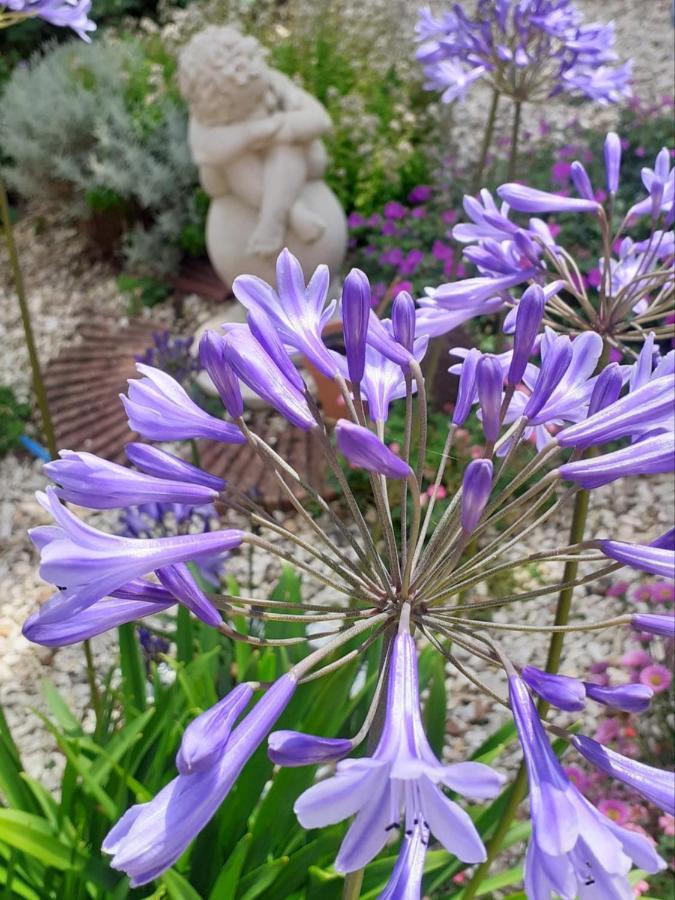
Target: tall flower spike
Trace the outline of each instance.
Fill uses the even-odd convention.
[[[413,473],[411,467],[391,450],[372,432],[367,428],[353,423],[344,419],[339,419],[335,428],[336,441],[339,449],[351,464],[357,467],[395,479],[404,479]]]
[[[345,347],[350,381],[356,386],[360,383],[364,375],[366,352],[366,340],[371,304],[370,286],[367,277],[361,270],[354,268],[347,275],[344,282],[341,302]]]
[[[44,467],[45,472],[57,484],[56,493],[62,500],[92,509],[109,509],[154,502],[172,502],[185,504],[200,505],[212,502],[219,494],[213,488],[198,484],[171,480],[141,473],[86,452],[75,453],[66,449],[59,452],[60,459],[49,462]]]
[[[223,404],[229,415],[235,419],[242,416],[244,408],[242,395],[238,379],[226,358],[226,346],[224,337],[213,330],[207,329],[200,340],[199,351],[200,361],[216,388]]]
[[[552,892],[566,898],[587,896],[587,888],[593,883],[597,888],[599,897],[628,897],[630,890],[626,877],[631,867],[631,860],[648,872],[657,872],[665,866],[648,839],[618,826],[592,806],[568,779],[550,745],[524,681],[516,675],[509,678],[510,703],[527,768],[530,786],[530,811],[532,822],[532,836],[527,852],[525,866],[525,893],[532,898],[548,898]]]
[[[194,403],[180,384],[165,372],[140,363],[135,367],[146,377],[129,380],[128,397],[121,395],[131,428],[151,440],[168,441],[197,438],[208,438],[228,443],[245,443],[245,438],[236,426],[209,415]]]
[[[413,835],[415,825],[421,823],[452,853],[465,862],[479,862],[485,858],[485,850],[473,823],[467,813],[442,793],[440,784],[475,799],[490,798],[498,792],[503,779],[488,766],[470,762],[444,766],[436,758],[427,741],[422,724],[419,703],[415,641],[403,630],[394,640],[389,671],[385,722],[378,744],[372,756],[338,762],[336,775],[318,783],[301,795],[294,807],[301,824],[307,828],[323,827],[357,814],[339,850],[335,865],[336,871],[351,872],[363,867],[381,850],[393,828],[398,828],[402,813],[405,820],[405,832]]]
[[[286,674],[276,681],[241,723],[222,741],[222,733],[208,733],[209,745],[197,747],[201,762],[207,757],[213,763],[190,774],[180,774],[168,784],[148,803],[132,806],[109,832],[102,845],[103,852],[112,855],[111,866],[128,874],[132,888],[148,883],[175,863],[190,842],[207,824],[224,800],[244,766],[281,714],[293,695],[296,683],[292,675]],[[200,738],[204,738],[203,729],[199,728]],[[224,716],[226,732],[229,724]]]
[[[160,567],[213,555],[238,546],[242,542],[243,532],[233,529],[200,534],[151,539],[132,539],[106,534],[82,522],[60,503],[53,489],[48,488],[46,494],[37,494],[38,501],[56,520],[58,526],[40,527],[30,532],[41,553],[40,575],[45,580],[62,588],[62,604],[43,615],[43,621],[49,623],[80,611],[136,578],[142,577]]]

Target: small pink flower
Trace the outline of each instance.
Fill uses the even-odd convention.
[[[632,591],[632,599],[637,602],[648,602],[651,598],[651,586],[647,584],[640,584]]]
[[[483,448],[478,445],[472,445],[469,451],[472,459],[478,459],[482,457],[483,453]]]
[[[458,215],[458,211],[453,209],[444,211],[441,215],[441,219],[443,223],[452,225],[457,221]]]
[[[564,771],[571,782],[583,793],[587,792],[591,785],[590,779],[588,777],[578,766],[571,766],[565,767]]]
[[[667,813],[660,816],[658,820],[659,825],[664,834],[669,837],[675,836],[675,817]]]
[[[405,217],[408,211],[407,207],[396,201],[390,201],[384,205],[384,210],[383,210],[385,218],[390,219],[401,219]]]
[[[437,489],[432,485],[427,488],[426,492],[427,496],[431,499],[434,495],[437,500],[445,499],[447,496],[447,491],[443,485],[439,485]]]
[[[636,156],[639,158],[643,158],[646,154],[646,152],[644,148],[640,146],[635,149],[634,154]]]
[[[417,219],[421,219],[426,218],[427,214],[426,207],[420,206],[413,209],[411,213],[411,217]]]
[[[630,810],[628,805],[619,800],[613,799],[606,799],[598,802],[598,810],[619,825],[625,824],[629,819],[629,814]]]
[[[403,280],[399,281],[392,285],[391,290],[391,296],[395,296],[402,291],[405,291],[412,294],[413,288],[413,283],[407,280]]]
[[[627,653],[621,658],[621,665],[628,667],[641,667],[650,665],[653,662],[651,657],[645,650],[635,650]]]
[[[617,719],[611,718],[606,718],[600,722],[595,734],[595,739],[600,743],[609,743],[617,738],[620,731],[620,725]]]
[[[456,441],[461,441],[463,442],[467,440],[469,436],[468,430],[463,428],[457,428],[454,433]]]
[[[660,693],[668,690],[672,679],[671,672],[664,666],[657,663],[648,666],[641,671],[639,677],[640,682],[652,688],[655,693]]]
[[[612,347],[610,350],[609,358],[609,362],[621,362],[623,358],[623,353],[619,349]]]
[[[675,602],[675,583],[671,582],[659,582],[651,585],[651,599],[657,603],[671,603]]]
[[[432,245],[431,252],[434,258],[440,261],[453,258],[453,249],[436,238]]]
[[[606,596],[611,597],[619,597],[625,595],[627,591],[629,586],[627,582],[623,581],[620,581],[615,583],[608,588],[606,592]]]
[[[642,880],[633,885],[633,890],[636,897],[639,897],[646,892],[650,888],[649,884],[646,880]]]

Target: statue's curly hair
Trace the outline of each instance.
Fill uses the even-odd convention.
[[[179,68],[179,85],[182,94],[197,117],[206,124],[222,123],[223,117],[230,109],[232,121],[237,119],[236,109],[256,92],[263,93],[268,81],[268,68],[266,62],[266,50],[254,37],[243,35],[233,27],[211,25],[192,37],[180,53]]]

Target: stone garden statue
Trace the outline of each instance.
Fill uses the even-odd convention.
[[[201,184],[211,199],[207,221],[207,249],[214,268],[228,285],[243,271],[273,282],[274,262],[280,249],[286,245],[298,257],[307,276],[322,262],[337,272],[346,252],[346,225],[344,213],[333,191],[322,181],[326,165],[326,152],[321,139],[332,127],[323,105],[281,73],[266,66],[265,50],[254,37],[244,36],[232,27],[209,26],[193,37],[180,54],[179,86],[189,106],[189,141],[192,155],[199,169]]]

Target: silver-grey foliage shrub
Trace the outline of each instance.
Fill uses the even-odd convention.
[[[27,199],[55,202],[77,218],[87,218],[93,210],[114,207],[123,213],[128,226],[124,240],[124,253],[132,268],[154,274],[169,274],[180,259],[180,234],[194,221],[197,178],[186,141],[186,109],[171,83],[172,59],[149,55],[142,46],[109,39],[90,45],[74,42],[51,49],[15,69],[0,102],[1,126],[0,145],[12,162],[2,170],[9,184]]]

